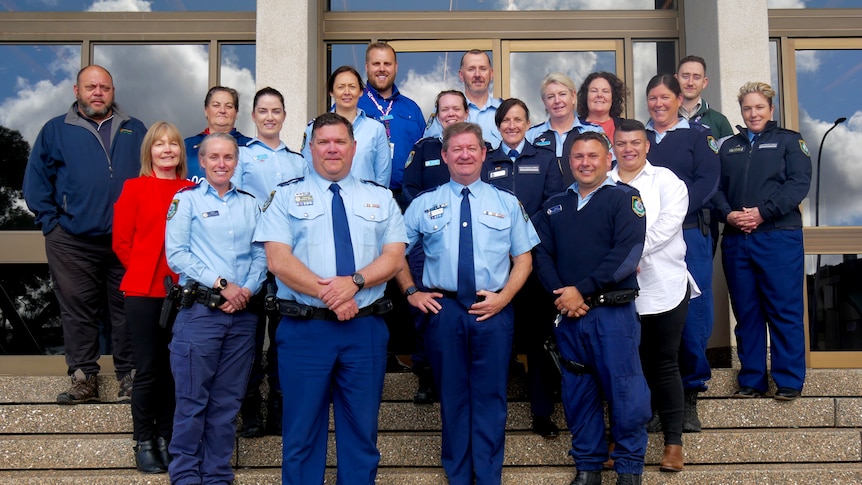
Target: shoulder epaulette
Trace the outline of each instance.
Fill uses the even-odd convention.
[[[529,129],[538,128],[545,123],[543,122],[541,123],[539,123],[530,127]]]
[[[178,190],[177,193],[179,193],[196,189],[202,185],[198,183],[196,184],[195,184],[183,187]]]
[[[615,187],[620,189],[627,193],[638,192],[637,189],[630,185],[621,181],[618,182],[617,181]]]
[[[442,185],[438,185],[438,186],[432,188],[426,189],[418,193],[414,199],[424,194],[433,192],[442,187]]]
[[[385,186],[376,182],[376,181],[364,179],[360,179],[360,180],[362,183],[374,185],[388,190],[388,187]]]
[[[433,140],[438,140],[439,142],[439,137],[434,136],[430,136],[428,137],[424,137],[417,141],[415,145],[418,146],[422,144]]]
[[[512,191],[509,189],[497,186],[492,184],[487,184],[497,190],[511,195],[517,198],[516,194]]]
[[[241,189],[237,188],[237,192],[243,194],[250,196],[253,198],[255,198],[256,197],[252,194],[248,192]]]
[[[276,186],[280,187],[290,185],[304,180],[304,177],[298,177],[280,183]]]

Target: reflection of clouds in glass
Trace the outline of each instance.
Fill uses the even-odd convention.
[[[647,84],[652,77],[656,75],[657,69],[656,61],[657,57],[657,44],[654,42],[635,42],[633,45],[633,56],[634,70],[633,75],[635,87],[629,87],[635,103],[635,109],[634,118],[643,122],[649,121],[649,114],[647,109],[645,89]]]
[[[810,50],[801,50],[796,52],[796,59],[797,73],[815,73],[819,68],[821,63],[818,55],[818,51]]]
[[[654,0],[496,0],[497,10],[508,10],[512,11],[519,10],[607,10],[630,9],[651,10],[655,8],[655,4]]]
[[[152,2],[143,0],[97,0],[86,10],[92,12],[150,12]]]
[[[454,57],[450,53],[448,67],[446,56],[442,54],[437,59],[435,66],[430,72],[417,72],[414,68],[409,69],[405,76],[399,71],[397,86],[400,91],[419,105],[423,114],[427,116],[434,112],[434,101],[439,92],[451,89],[462,90],[463,86],[457,74],[457,68],[452,66],[451,58],[457,57],[454,62],[456,66],[460,59],[460,54]]]
[[[858,196],[862,191],[862,179],[858,175],[862,170],[862,160],[858,155],[858,147],[862,145],[862,110],[851,114],[845,123],[838,126],[828,135],[823,151],[823,164],[821,168],[820,203],[820,226],[831,226],[862,225],[862,199]],[[816,159],[821,139],[825,133],[833,124],[834,120],[823,121],[812,118],[804,109],[800,108],[800,129],[810,150],[813,164],[811,189],[809,195],[806,218],[809,224],[814,225],[814,204],[816,181]]]
[[[806,8],[805,1],[801,0],[767,0],[767,7],[771,9],[789,9],[794,8],[799,9]]]

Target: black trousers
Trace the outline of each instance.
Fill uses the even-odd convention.
[[[171,329],[159,327],[158,322],[163,299],[144,297],[126,297],[125,306],[130,335],[137,367],[132,396],[131,407],[134,429],[134,440],[147,441],[159,436],[171,441],[174,411],[175,407],[174,380],[171,372],[168,346],[171,339]]]
[[[524,285],[512,301],[515,321],[514,348],[518,351],[525,351],[528,363],[527,383],[532,415],[549,418],[554,411],[554,394],[559,391],[561,384],[561,377],[543,344],[553,331],[553,323],[556,313],[554,302],[556,297],[545,290],[539,281],[535,271],[528,278]]]
[[[135,367],[132,349],[124,315],[124,302],[119,286],[125,271],[122,265],[112,250],[110,235],[91,238],[78,237],[67,232],[57,225],[46,237],[46,252],[49,268],[53,277],[55,293],[59,303],[64,337],[65,355],[69,375],[79,368],[87,375],[98,373],[100,368],[97,362],[100,355],[99,340],[99,328],[106,312],[110,321],[114,364],[118,378],[131,372]]]
[[[682,446],[682,431],[684,400],[683,386],[678,361],[678,352],[689,304],[690,290],[688,290],[679,305],[673,309],[663,313],[640,316],[642,327],[639,351],[644,374],[651,392],[652,407],[659,415],[664,433],[665,445],[677,444]]]

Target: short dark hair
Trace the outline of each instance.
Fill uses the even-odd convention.
[[[644,124],[638,120],[632,119],[623,119],[615,129],[615,133],[624,132],[634,132],[638,131],[646,133],[646,129]]]
[[[278,98],[284,108],[284,98],[281,92],[271,87],[267,86],[257,91],[254,98],[253,105],[253,110],[257,107],[259,99],[264,96],[274,96]]]
[[[356,78],[361,92],[365,87],[361,77],[356,69],[350,66],[344,65],[339,67],[331,73],[327,81],[327,93],[332,93],[334,89],[335,80],[338,75],[345,72],[349,72],[353,74]]]
[[[491,59],[489,55],[484,50],[478,49],[470,49],[462,55],[462,57],[460,61],[459,68],[463,67],[464,61],[467,55],[484,55],[488,60],[490,66],[491,64]]]
[[[231,95],[233,99],[234,107],[239,112],[239,93],[235,89],[227,87],[221,86],[212,86],[208,91],[205,97],[204,105],[206,108],[209,104],[213,95],[217,92],[225,92]]]
[[[466,133],[471,133],[477,136],[480,144],[484,148],[484,142],[481,128],[478,124],[467,122],[460,122],[447,126],[443,131],[442,150],[444,151],[448,150],[449,142],[452,137]]]
[[[327,112],[315,118],[312,125],[311,140],[314,140],[317,130],[324,126],[343,124],[347,129],[350,140],[354,141],[354,133],[352,123],[342,116],[334,112]]]
[[[448,95],[454,95],[460,97],[462,101],[465,112],[469,111],[468,103],[466,97],[462,91],[451,89],[442,91],[436,96],[435,101],[435,112],[439,112],[439,101],[443,96]]]
[[[682,65],[686,63],[693,62],[698,63],[702,65],[704,70],[704,75],[707,69],[705,59],[700,56],[691,55],[681,58],[677,66],[677,73]]]
[[[529,110],[526,104],[522,100],[515,98],[509,98],[503,101],[502,101],[495,114],[495,125],[499,128],[504,118],[509,110],[516,106],[520,106],[525,112],[528,124],[529,124]]]
[[[586,77],[577,93],[577,101],[576,105],[578,117],[587,118],[589,111],[587,101],[589,87],[592,81],[599,78],[605,79],[609,84],[611,88],[612,98],[609,115],[614,118],[621,116],[627,94],[627,90],[622,80],[612,73],[603,71],[601,72],[593,72]]]
[[[597,141],[601,144],[606,152],[610,152],[610,146],[609,141],[607,137],[603,132],[591,131],[586,131],[579,134],[574,140],[572,144],[572,147],[579,142]],[[571,156],[571,150],[568,155]]]
[[[659,74],[650,79],[646,88],[646,95],[649,96],[649,92],[657,86],[662,85],[666,87],[674,93],[678,97],[682,94],[681,87],[678,80],[671,74]]]
[[[391,45],[386,42],[378,41],[379,42],[370,43],[366,49],[365,58],[365,62],[368,62],[369,54],[374,50],[387,50],[391,51],[396,62],[397,62],[397,54],[395,50]]]

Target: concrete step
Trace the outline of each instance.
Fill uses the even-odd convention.
[[[64,376],[22,376],[0,375],[0,404],[29,403],[55,403],[58,394],[69,388],[69,378]],[[862,397],[862,369],[808,369],[803,396],[808,397]],[[383,401],[411,401],[416,388],[416,377],[411,373],[386,374],[383,396]],[[709,390],[700,396],[706,398],[730,397],[738,388],[736,378],[738,371],[734,369],[721,368],[712,370],[712,379],[709,383]],[[99,376],[100,392],[103,402],[115,402],[118,390],[118,383],[113,375],[104,374]],[[522,401],[527,399],[523,375],[515,375],[509,385],[509,400]],[[774,386],[769,392],[774,392]]]
[[[685,462],[689,464],[800,463],[816,463],[855,462],[857,466],[862,459],[862,438],[858,429],[799,429],[793,430],[754,429],[750,430],[716,430],[684,435]],[[134,467],[131,435],[57,435],[0,435],[0,470],[47,469],[98,469]],[[439,467],[440,439],[439,433],[400,433],[381,432],[378,439],[382,467]],[[510,432],[507,436],[504,464],[508,466],[566,466],[573,463],[569,455],[570,435],[563,433],[558,439],[547,440],[528,432]],[[281,462],[281,437],[269,436],[255,439],[238,439],[234,466],[258,468],[279,467]],[[660,461],[663,445],[662,436],[651,434],[646,457],[647,464],[656,464]],[[328,464],[333,467],[336,461],[334,435],[330,434]]]
[[[756,484],[773,483],[806,485],[862,483],[862,469],[856,464],[838,464],[820,465],[797,464],[793,465],[773,465],[699,466],[695,465],[687,466],[682,473],[660,473],[656,467],[647,467],[644,474],[644,484],[690,485],[727,484]],[[51,470],[0,472],[0,485],[70,485],[74,484],[107,485],[125,484],[132,485],[169,485],[168,475],[145,475],[132,470],[108,470],[55,471]],[[503,473],[502,485],[566,485],[574,478],[575,470],[570,466],[560,467],[505,467]],[[448,483],[441,468],[415,469],[381,468],[376,483],[388,485],[444,485]],[[281,470],[277,468],[236,469],[235,485],[279,485],[281,481]],[[326,472],[326,483],[335,483],[336,469],[328,468]],[[614,472],[607,471],[603,473],[603,483],[613,483],[615,476]]]
[[[792,402],[783,402],[768,398],[751,399],[703,398],[697,406],[704,429],[756,428],[805,428],[862,427],[862,398],[820,398],[804,397]],[[0,404],[0,434],[38,434],[131,433],[133,429],[129,404],[86,404],[71,406],[52,404]],[[441,427],[439,404],[427,405],[415,405],[411,402],[383,402],[380,409],[379,426],[380,431],[439,431]],[[526,402],[510,402],[507,423],[507,430],[529,430],[531,426],[530,404]],[[557,403],[554,419],[559,426],[566,427],[561,405]],[[334,429],[334,422],[330,418],[330,429]]]

